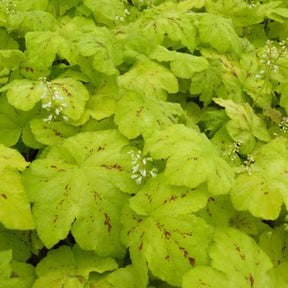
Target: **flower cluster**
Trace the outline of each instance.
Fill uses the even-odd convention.
[[[236,141],[234,141],[233,146],[231,144],[232,148],[231,146],[232,149],[230,153],[229,154],[231,161],[235,161],[236,159],[236,154],[238,154],[240,149],[240,147],[242,143],[242,141],[238,140]]]
[[[141,151],[140,150],[136,151],[132,150],[127,153],[131,156],[132,166],[132,173],[131,178],[134,179],[137,184],[141,184],[143,180],[148,178],[151,177],[156,177],[158,170],[157,168],[153,167],[153,159],[150,157],[145,157],[143,156]]]
[[[2,4],[3,2],[6,7],[6,14],[14,14],[16,13],[15,8],[16,8],[16,4],[9,0],[2,0]]]
[[[246,159],[245,161],[244,159],[244,167],[246,168],[244,168],[246,172],[250,175],[252,175],[252,173],[251,169],[253,166],[253,165],[255,162],[254,158],[250,155],[248,155]]]
[[[278,60],[282,57],[286,57],[288,54],[288,37],[287,39],[280,42],[279,43],[279,47],[276,47],[273,42],[274,41],[268,40],[267,41],[264,50],[260,57],[260,60],[261,66],[258,74],[254,75],[256,79],[262,79],[265,77],[263,76],[268,76],[272,72],[278,72],[279,68],[277,64]]]
[[[281,122],[278,124],[282,132],[286,133],[288,129],[288,117],[282,117]]]
[[[65,101],[64,97],[60,95],[58,89],[50,82],[45,78],[40,78],[40,85],[42,89],[43,92],[41,96],[42,106],[42,108],[46,110],[48,112],[48,116],[42,120],[45,122],[48,122],[60,120],[68,121],[69,119],[66,115],[62,115],[63,111],[63,109],[67,107],[67,104],[63,102]]]
[[[125,9],[124,12],[125,13],[124,16],[120,16],[116,15],[114,19],[116,23],[117,22],[124,22],[125,21],[125,17],[128,15],[130,15],[130,13],[128,9]]]

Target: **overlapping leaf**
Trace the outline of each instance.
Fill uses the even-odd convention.
[[[50,248],[60,240],[65,238],[71,229],[78,244],[85,249],[93,249],[100,255],[122,255],[124,251],[119,236],[121,226],[119,220],[120,211],[127,197],[121,190],[125,192],[134,192],[135,185],[130,177],[130,158],[128,154],[120,149],[129,142],[115,130],[105,130],[97,132],[84,132],[63,141],[62,145],[52,148],[45,158],[34,161],[24,176],[24,182],[30,197],[33,202],[33,213],[40,238],[46,246]]]
[[[161,129],[167,126],[172,125],[178,121],[176,117],[182,114],[182,110],[179,104],[172,103],[166,102],[156,99],[153,97],[144,96],[140,94],[131,91],[127,91],[123,97],[119,100],[115,116],[115,122],[118,126],[121,133],[129,138],[135,138],[141,134],[149,133],[153,129]]]
[[[288,183],[286,175],[288,170],[287,156],[288,158],[287,140],[283,138],[276,138],[253,153],[253,157],[255,162],[250,169],[250,175],[244,170],[236,179],[235,184],[231,192],[232,201],[237,210],[248,210],[252,215],[266,219],[276,219],[279,215],[283,201],[288,206],[288,197],[287,192]]]
[[[229,281],[229,285],[233,285],[235,287],[264,287],[269,286],[270,277],[267,272],[273,266],[269,258],[258,246],[254,240],[242,232],[229,228],[219,229],[215,234],[213,243],[209,250],[209,254],[212,260],[211,265],[217,271],[223,272]],[[208,280],[209,273],[202,275],[204,281]],[[212,272],[218,274],[218,272]],[[197,287],[203,287],[202,285]]]
[[[195,266],[208,263],[207,251],[212,235],[212,229],[200,218],[189,213],[193,211],[196,211],[205,205],[208,196],[202,188],[198,188],[194,190],[183,187],[175,187],[165,184],[165,178],[162,174],[154,179],[149,180],[145,186],[130,201],[130,209],[128,206],[123,212],[122,221],[124,226],[123,237],[125,244],[133,249],[137,248],[138,253],[145,258],[152,273],[156,276],[172,285],[180,285],[183,274]],[[138,261],[136,256],[135,263]]]
[[[62,113],[73,120],[77,120],[80,118],[84,111],[85,104],[89,97],[89,92],[81,82],[73,79],[74,78],[59,78],[50,82],[32,81],[24,79],[12,81],[1,89],[1,91],[7,90],[7,96],[9,103],[16,107],[18,109],[26,111],[31,110],[40,99],[46,104],[50,104],[50,107],[54,105],[58,106],[62,103],[66,105]]]
[[[118,83],[120,87],[125,90],[131,90],[139,93],[145,96],[166,99],[166,91],[170,93],[174,93],[178,92],[178,83],[176,78],[170,70],[159,64],[153,61],[147,61],[141,62],[136,63],[129,71],[122,75],[118,77]]]
[[[30,288],[34,281],[35,277],[34,270],[33,266],[29,264],[12,261],[12,250],[6,250],[0,252],[0,287],[15,288],[13,287]]]
[[[210,45],[218,51],[218,52],[223,53],[228,52],[232,52],[239,55],[241,52],[241,46],[240,41],[233,27],[232,21],[223,17],[216,15],[208,13],[203,13],[198,15],[199,24],[198,28],[200,39],[201,41]]]
[[[255,114],[253,110],[250,105],[246,103],[242,105],[234,102],[230,100],[226,100],[219,98],[213,100],[218,104],[224,107],[227,114],[231,120],[226,124],[226,128],[229,134],[233,140],[241,142],[241,151],[245,154],[249,154],[253,149],[256,143],[256,138],[262,141],[266,142],[270,140],[270,136],[267,130],[265,123],[262,118]]]
[[[15,229],[26,230],[34,228],[34,224],[27,195],[25,194],[21,180],[21,177],[19,171],[23,171],[28,164],[17,150],[5,147],[3,144],[0,144],[0,181],[1,185],[0,190],[0,222],[7,228],[11,229]]]
[[[38,264],[35,271],[38,277],[33,285],[34,288],[47,287],[47,288],[60,287],[73,287],[77,288],[84,287],[89,277],[90,272],[102,273],[116,269],[118,266],[116,262],[113,258],[102,258],[93,253],[93,252],[81,250],[78,246],[74,246],[72,249],[67,246],[61,246],[60,248],[50,251],[46,257]]]
[[[155,132],[153,136],[146,140],[145,147],[145,151],[149,151],[152,157],[156,159],[168,158],[165,173],[170,184],[175,185],[184,185],[191,188],[197,187],[198,185],[207,181],[208,187],[208,191],[212,194],[224,194],[229,191],[233,183],[234,175],[232,168],[221,158],[218,155],[216,151],[207,138],[202,134],[195,130],[188,128],[183,125],[174,125],[162,131]]]

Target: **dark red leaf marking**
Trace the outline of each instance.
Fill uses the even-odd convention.
[[[25,71],[28,72],[32,72],[33,74],[34,70],[33,69],[29,67],[25,67]]]
[[[169,261],[170,259],[170,255],[167,255],[165,258],[165,260]]]
[[[252,274],[249,275],[250,287],[252,288],[254,285],[254,279],[252,275]]]
[[[3,193],[0,195],[5,199],[7,199],[7,195]]]
[[[265,193],[264,191],[264,195],[268,195],[268,194],[267,190]]]
[[[137,223],[139,223],[143,222],[143,218],[142,220],[141,218],[137,220]]]
[[[209,197],[208,201],[216,202],[214,201],[216,200],[212,197]]]
[[[51,165],[50,167],[55,169],[56,168],[58,167],[54,165]]]
[[[142,111],[143,111],[144,107],[142,105],[138,111],[136,111],[136,116],[139,118]]]
[[[105,150],[105,148],[100,146],[99,146],[97,150],[98,152],[104,150]]]
[[[146,193],[144,194],[148,199],[150,204],[152,201],[152,196],[150,194]]]
[[[190,265],[194,267],[195,265],[195,259],[191,257],[188,258]]]
[[[105,218],[104,225],[108,227],[108,231],[110,234],[112,227],[112,226],[110,222],[110,218],[107,213],[104,214]]]
[[[138,248],[139,251],[141,251],[143,247],[143,243],[142,241]]]

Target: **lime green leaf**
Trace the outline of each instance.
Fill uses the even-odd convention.
[[[123,256],[124,251],[119,238],[121,226],[119,220],[120,211],[128,196],[120,191],[134,193],[136,185],[130,177],[131,169],[130,156],[121,148],[129,142],[115,130],[103,130],[98,132],[84,132],[72,137],[65,139],[61,145],[52,147],[47,156],[33,162],[29,169],[25,173],[23,181],[31,199],[34,203],[33,210],[37,230],[40,238],[46,246],[50,248],[60,240],[65,238],[69,232],[74,222],[72,232],[78,244],[85,249],[95,250],[100,255],[112,255]],[[49,191],[53,191],[52,195]]]
[[[25,36],[26,33],[32,31],[54,31],[57,26],[57,22],[53,16],[49,13],[45,11],[26,11],[10,15],[9,20],[9,30],[12,31],[17,31],[21,37]]]
[[[205,43],[209,44],[219,52],[221,53],[230,52],[235,52],[238,56],[241,52],[241,44],[237,34],[234,30],[233,25],[231,20],[220,16],[208,13],[202,13],[197,16],[199,22],[198,27],[199,32],[200,36],[200,40],[205,44]]]
[[[267,271],[273,267],[273,266],[269,258],[258,246],[254,240],[242,232],[231,228],[221,228],[215,233],[214,242],[210,248],[209,254],[212,260],[211,266],[219,271],[224,272],[234,287],[265,287],[269,280]]]
[[[177,58],[170,63],[171,70],[176,76],[181,78],[188,79],[192,77],[195,73],[196,72],[200,72],[207,69],[209,65],[208,61],[203,57],[201,57],[183,53],[177,53]]]
[[[44,246],[40,241],[35,231],[23,231],[6,229],[0,224],[0,251],[12,249],[13,251],[13,259],[22,262],[27,261],[31,256],[33,252],[34,255],[38,255],[39,250]]]
[[[43,90],[41,86],[37,82],[24,79],[20,79],[22,80],[16,80],[12,81],[8,84],[6,86],[2,87],[0,91],[3,91],[8,90],[7,93],[7,97],[10,104],[14,106],[18,109],[26,111],[31,110],[40,99],[43,92]]]
[[[23,60],[25,59],[24,53],[18,50],[0,50],[0,67],[5,67],[11,70],[14,70],[18,68]]]
[[[205,105],[209,105],[212,100],[213,94],[214,96],[216,92],[219,88],[221,84],[221,65],[217,62],[219,61],[212,61],[214,62],[210,62],[210,64],[208,68],[204,71],[197,73],[194,74],[192,78],[190,89],[190,93],[194,95],[200,94],[200,100],[204,102]]]
[[[85,288],[95,288],[99,287],[104,288],[138,288],[146,288],[147,286],[141,283],[141,281],[139,278],[134,266],[133,265],[129,265],[124,268],[121,268],[114,271],[106,276],[102,276],[102,277],[96,274],[91,275],[88,282],[86,284]]]
[[[1,96],[0,99],[0,143],[4,144],[6,146],[11,146],[16,144],[21,134],[21,128],[18,121],[17,120],[17,114],[13,108],[8,102],[6,98],[7,97]]]
[[[288,158],[287,140],[283,138],[276,138],[254,152],[252,156],[255,162],[248,173],[245,169],[236,179],[235,184],[231,192],[231,198],[234,205],[238,210],[248,210],[252,215],[266,219],[276,219],[280,212],[283,200],[286,206],[288,205],[288,196],[287,192],[288,182],[286,175],[288,170],[287,156]]]
[[[57,32],[47,31],[36,31],[34,32],[29,32],[25,34],[26,45],[27,61],[26,65],[31,69],[44,70],[50,68],[52,64],[55,59],[58,48],[61,44],[63,42],[63,38]]]
[[[284,262],[288,262],[288,253],[287,249],[288,241],[288,232],[283,229],[283,227],[277,227],[272,231],[268,231],[263,233],[260,238],[259,242],[259,246],[265,251],[270,258],[274,265],[274,266],[278,266],[282,263]]]
[[[130,198],[130,207],[139,215],[147,216],[148,215],[154,215],[163,216],[171,214],[171,211],[178,215],[191,213],[199,210],[205,206],[208,199],[207,191],[206,193],[205,188],[206,187],[200,186],[195,189],[191,189],[184,187],[179,187],[171,186],[165,182],[166,180],[163,174],[159,174],[156,178],[151,178],[141,190],[137,192],[137,197]]]
[[[212,268],[213,267],[205,266],[199,266],[192,269],[186,273],[183,277],[183,283],[182,287],[185,288],[191,288],[189,287],[198,288],[217,288],[221,287],[223,288],[227,288],[231,287],[228,282],[228,280],[225,274]]]
[[[14,2],[16,2],[16,3],[15,7],[16,11],[21,11],[46,10],[48,4],[48,0],[19,0]]]
[[[195,18],[193,14],[188,12],[186,7],[180,2],[178,5],[171,2],[168,2],[146,11],[141,19],[141,24],[139,28],[142,32],[144,37],[153,43],[158,42],[157,44],[162,44],[162,42],[165,47],[165,40],[169,39],[167,42],[173,44],[171,45],[180,43],[181,47],[187,47],[190,52],[194,51],[196,44],[196,31],[194,22]]]
[[[278,266],[271,270],[270,271],[271,278],[274,279],[270,282],[272,283],[271,286],[272,287],[286,288],[288,284],[287,270],[288,268],[288,262],[283,262]]]
[[[120,132],[130,139],[134,138],[149,131],[162,128],[177,123],[177,119],[178,118],[174,117],[182,114],[182,110],[179,104],[172,103],[166,102],[156,99],[152,97],[145,96],[131,91],[127,91],[124,96],[119,100],[116,112],[115,118],[115,122],[119,127]]]
[[[165,173],[170,184],[175,185],[184,185],[191,188],[197,187],[198,185],[207,181],[209,194],[224,194],[228,192],[232,185],[234,177],[234,173],[233,171],[224,160],[219,157],[218,154],[205,135],[201,134],[197,131],[186,127],[183,125],[174,125],[162,131],[157,131],[153,136],[146,140],[145,151],[149,151],[152,157],[156,159],[168,158]]]
[[[266,18],[281,22],[287,21],[288,17],[288,9],[283,7],[279,7],[282,5],[282,1],[273,1],[269,3],[265,3],[258,8],[258,14],[262,15]]]
[[[0,50],[14,50],[16,51],[19,47],[19,46],[18,42],[14,40],[11,36],[5,29],[1,28],[0,29],[0,40],[1,38],[0,45]]]
[[[76,134],[79,130],[78,128],[70,126],[62,122],[53,122],[49,123],[49,124],[43,121],[43,119],[33,119],[30,123],[31,130],[34,135],[36,140],[43,144],[51,146],[56,145],[62,143],[63,140],[68,137]]]
[[[233,204],[231,203],[230,196],[228,195],[222,195],[214,197],[209,197],[207,204],[204,208],[197,212],[196,215],[202,218],[209,224],[218,227],[225,227],[229,226],[231,220],[230,220],[234,213],[235,213],[235,209],[233,208]]]
[[[145,257],[152,274],[172,285],[179,286],[181,285],[183,274],[195,266],[208,263],[207,252],[208,246],[211,240],[212,234],[212,229],[202,219],[190,214],[175,214],[171,209],[169,213],[157,215],[157,207],[152,215],[143,216],[139,216],[127,207],[123,212],[122,221],[124,226],[123,235],[124,241],[128,247],[137,247],[137,251]],[[149,195],[152,197],[156,196],[154,191]]]
[[[226,100],[219,98],[215,98],[214,101],[219,105],[224,107],[227,114],[231,119],[226,125],[227,130],[232,139],[236,141],[241,141],[241,148],[244,154],[250,153],[253,149],[255,145],[255,138],[266,142],[270,140],[270,136],[267,130],[265,123],[262,118],[256,115],[250,105],[246,103],[242,105],[236,103],[230,100]]]
[[[66,246],[62,246],[58,249],[49,251],[48,255],[37,265],[36,270],[37,278],[33,286],[35,288],[43,287],[47,288],[58,287],[84,287],[85,282],[88,280],[90,272],[104,273],[103,272],[116,269],[118,265],[112,258],[102,258],[91,252],[87,251],[83,251],[76,246],[75,245],[72,249]]]
[[[91,116],[92,117],[97,120],[101,120],[105,118],[109,117],[115,113],[116,108],[116,104],[115,95],[118,95],[119,89],[115,77],[104,77],[99,86],[90,97],[85,110],[88,111]]]
[[[121,89],[132,90],[146,96],[158,98],[165,98],[165,91],[170,93],[174,93],[178,92],[178,83],[176,77],[168,69],[161,65],[155,62],[151,61],[137,62],[128,72],[118,77],[118,83]]]
[[[29,203],[21,182],[21,177],[18,171],[23,171],[28,164],[19,152],[13,149],[5,147],[4,145],[0,144],[0,181],[2,184],[0,190],[0,203],[1,207],[0,214],[0,222],[7,228],[11,229],[15,229],[26,230],[34,228],[34,224],[30,209]]]
[[[127,15],[125,12],[125,7],[123,1],[117,0],[85,0],[84,2],[87,7],[92,11],[95,18],[98,23],[106,24],[108,26],[115,26],[112,24],[116,24],[119,21],[124,22],[124,20]]]
[[[31,288],[35,277],[34,273],[34,269],[32,265],[30,265],[23,263],[12,261],[12,250],[0,251],[0,287],[11,288],[18,287],[25,288]]]
[[[177,54],[179,54],[175,51],[172,51],[168,49],[161,45],[157,45],[153,50],[149,55],[149,56],[152,60],[156,60],[160,62],[169,62],[177,59]]]

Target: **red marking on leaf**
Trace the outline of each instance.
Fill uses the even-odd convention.
[[[188,258],[190,265],[194,267],[195,266],[195,262],[196,262],[194,258],[190,257]]]
[[[170,201],[175,201],[178,197],[176,195],[172,195],[169,200]]]
[[[98,152],[104,150],[105,150],[105,148],[100,146],[99,146],[97,150]]]
[[[57,214],[54,220],[53,219],[53,224],[55,224],[58,220],[59,219]]]
[[[187,194],[183,194],[185,193],[181,194],[181,198],[183,198],[187,196]]]
[[[13,278],[19,278],[19,275],[14,272],[13,271],[10,277]]]
[[[152,201],[152,196],[149,194],[145,193],[144,195],[148,198],[150,204]]]
[[[34,72],[33,68],[29,67],[25,67],[25,71],[28,72],[34,73],[32,72]]]
[[[164,259],[169,261],[170,259],[170,255],[168,255],[165,257],[166,258]]]
[[[112,227],[112,226],[110,222],[110,218],[108,214],[106,213],[104,214],[105,218],[104,225],[108,227],[108,231],[110,234]]]
[[[213,197],[209,197],[208,201],[211,202],[215,202],[215,199]]]
[[[0,195],[6,200],[7,199],[7,195],[3,193]]]
[[[110,166],[106,164],[103,164],[99,167],[103,167],[110,170],[113,169],[117,169],[122,172],[123,171],[122,167],[118,164],[113,164],[115,165]]]
[[[179,249],[182,253],[183,251],[183,255],[186,259],[187,258],[189,253],[188,252],[184,247],[179,247]]]
[[[143,222],[143,218],[142,220],[141,218],[137,220],[137,223],[139,223]]]
[[[142,111],[143,111],[144,107],[142,105],[138,111],[136,111],[136,116],[139,118]]]
[[[161,204],[164,205],[168,202],[167,199]]]
[[[56,168],[58,167],[54,165],[51,165],[50,167],[55,169]]]
[[[265,193],[264,191],[264,195],[268,195],[268,194],[267,190]]]
[[[249,275],[250,287],[252,288],[254,285],[254,279],[252,275],[252,274]]]
[[[212,217],[212,213],[210,212],[209,208],[206,208],[206,210],[209,216]]]
[[[243,254],[240,254],[241,260],[245,261],[245,254],[241,253]]]
[[[64,189],[67,191],[70,190],[70,185],[68,184],[66,184]]]
[[[138,248],[139,251],[141,251],[143,247],[143,243],[142,241]]]
[[[165,238],[169,240],[171,236],[171,233],[168,231],[164,230],[164,234]]]
[[[241,252],[241,250],[239,246],[235,244],[233,244],[235,248],[238,252]]]

